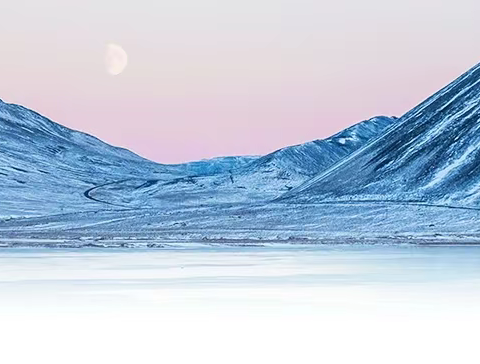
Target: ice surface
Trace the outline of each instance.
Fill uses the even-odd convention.
[[[359,247],[321,247],[297,249],[244,248],[146,251],[116,250],[58,250],[18,249],[0,250],[0,308],[2,315],[0,334],[2,362],[14,364],[39,362],[39,358],[47,358],[50,364],[151,363],[167,362],[175,364],[199,362],[218,363],[319,363],[340,364],[366,361],[373,364],[436,363],[474,363],[477,357],[477,328],[480,323],[480,255],[477,247],[432,248],[426,247]]]

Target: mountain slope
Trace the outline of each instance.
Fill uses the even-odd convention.
[[[349,155],[369,141],[373,137],[377,136],[386,129],[395,123],[396,118],[379,116],[356,124],[326,139],[319,139],[306,143],[294,146],[286,147],[262,157],[250,164],[247,168],[236,171],[234,178],[238,183],[262,189],[265,183],[275,188],[276,195],[287,191],[330,167],[343,158]]]
[[[480,64],[479,64],[402,117],[393,128],[332,168],[285,195],[282,199],[292,202],[304,202],[313,203],[331,200],[392,200],[433,202],[442,204],[475,205],[480,204]]]
[[[0,102],[0,180],[1,184],[0,193],[1,202],[0,215],[23,215],[57,213],[79,209],[99,208],[98,204],[83,197],[83,191],[95,184],[105,183],[113,178],[146,174],[155,175],[165,173],[165,168],[148,161],[124,149],[113,147],[89,135],[68,129],[47,119],[36,113],[21,106]]]

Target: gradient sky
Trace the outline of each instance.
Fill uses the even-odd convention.
[[[61,0],[17,0],[0,2],[0,98],[7,102],[23,104],[64,125],[93,134],[110,143],[128,148],[148,158],[167,163],[224,155],[267,153],[284,146],[328,136],[352,124],[375,115],[400,115],[480,61],[479,1],[397,0],[143,0],[128,1],[100,0],[69,1]],[[105,46],[111,42],[120,44],[129,54],[129,65],[121,75],[112,76],[107,73],[103,62]]]

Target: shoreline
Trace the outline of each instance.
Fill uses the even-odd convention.
[[[0,249],[40,248],[45,249],[169,249],[197,249],[220,248],[299,248],[322,247],[389,246],[393,247],[408,246],[440,247],[450,246],[455,247],[480,246],[480,239],[464,238],[455,237],[450,239],[404,238],[397,237],[393,238],[352,238],[338,237],[336,238],[306,239],[300,240],[270,240],[248,239],[209,239],[201,240],[135,239],[107,239],[103,240],[95,239],[63,239],[45,238],[41,239],[31,238],[0,238]]]

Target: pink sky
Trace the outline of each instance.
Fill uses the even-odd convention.
[[[317,0],[188,0],[119,2],[112,0],[88,0],[74,4],[60,0],[17,0],[0,6],[2,17],[0,24],[0,98],[8,102],[23,104],[64,125],[90,133],[110,143],[128,148],[148,158],[167,163],[224,155],[265,154],[281,147],[328,136],[354,123],[376,115],[401,115],[475,64],[480,62],[480,28],[477,23],[480,4],[477,0],[458,0],[442,6],[437,0],[386,1],[382,0],[338,0],[334,2]],[[105,71],[103,52],[109,42],[120,44],[129,54],[129,65],[121,75],[111,76]]]

